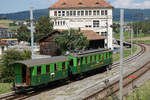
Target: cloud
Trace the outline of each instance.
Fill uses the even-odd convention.
[[[150,8],[150,1],[146,0],[141,2],[136,2],[136,0],[116,0],[111,4],[116,8],[138,8],[143,9]]]

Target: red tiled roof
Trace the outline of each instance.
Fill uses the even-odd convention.
[[[0,40],[0,45],[4,45],[8,46],[8,43],[4,42]]]
[[[53,5],[50,7],[50,9],[55,8],[88,8],[86,7],[91,8],[113,8],[109,3],[104,0],[60,0],[58,1]]]
[[[105,39],[105,37],[100,35],[95,32],[91,30],[82,30],[80,31],[84,33],[83,34],[86,38],[87,36],[87,40],[98,40]]]
[[[3,25],[0,25],[0,28],[5,29],[9,28],[8,27]]]

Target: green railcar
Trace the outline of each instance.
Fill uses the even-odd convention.
[[[64,79],[68,77],[68,73],[69,61],[68,57],[62,56],[58,56],[60,57],[56,57],[41,59],[37,59],[24,61],[20,61],[13,64],[14,66],[15,78],[15,82],[16,86],[35,86],[47,83],[58,80]]]
[[[108,66],[112,64],[112,51],[110,50],[104,49],[100,49],[102,50],[96,49],[98,50],[91,50],[79,53],[71,53],[68,57],[71,59],[70,64],[70,68],[73,75],[78,74],[92,70],[98,68],[105,66]]]

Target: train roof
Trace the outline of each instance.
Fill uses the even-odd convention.
[[[104,52],[111,52],[113,50],[107,49],[96,49],[92,50],[82,51],[80,52],[76,53],[72,53],[68,54],[71,56],[78,57],[88,56],[98,54]]]
[[[66,61],[71,60],[67,57],[63,56],[59,56],[57,57],[45,58],[39,59],[35,59],[22,61],[18,61],[13,64],[23,64],[27,66],[28,67],[30,67],[44,64],[48,64],[53,63]]]

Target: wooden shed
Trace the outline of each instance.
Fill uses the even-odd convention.
[[[50,33],[46,36],[40,39],[40,54],[43,55],[58,56],[62,53],[61,52],[57,45],[56,45],[55,41],[55,37],[59,35],[60,32],[58,31],[54,31]]]

